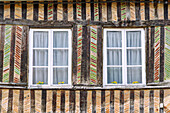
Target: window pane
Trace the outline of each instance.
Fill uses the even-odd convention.
[[[116,84],[121,84],[122,82],[122,68],[120,67],[108,67],[107,70],[107,80],[108,84],[113,82],[115,81],[118,83]]]
[[[48,48],[48,32],[46,31],[34,31],[33,34],[33,47],[36,48]]]
[[[127,43],[126,41],[127,47],[141,47],[141,32],[139,31],[128,31],[127,34]]]
[[[107,34],[107,47],[122,47],[122,39],[121,32],[119,31],[108,31]]]
[[[53,65],[56,66],[67,66],[68,64],[68,50],[53,50]]]
[[[141,65],[141,49],[128,49],[127,52],[127,65]]]
[[[59,82],[62,84],[68,84],[68,68],[53,68],[53,84],[59,84]],[[60,82],[65,82],[63,83]]]
[[[119,49],[115,50],[109,50],[111,49],[107,50],[107,65],[122,65],[122,50],[117,50]]]
[[[53,47],[56,48],[67,48],[68,46],[68,32],[66,31],[54,31],[53,34]]]
[[[40,82],[44,82],[44,84],[48,84],[48,68],[33,68],[33,84],[37,84],[40,80]]]
[[[33,50],[33,66],[48,66],[48,50]]]
[[[127,70],[127,80],[128,84],[131,84],[136,81],[140,83],[142,83],[142,68],[140,67],[128,67]]]

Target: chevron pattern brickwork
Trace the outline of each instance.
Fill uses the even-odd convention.
[[[53,20],[53,5],[54,4],[50,3],[48,5],[48,20]]]
[[[80,84],[81,74],[81,67],[82,53],[82,25],[78,25],[77,28],[77,33],[78,31],[77,38],[77,84]]]
[[[15,50],[14,63],[14,82],[16,83],[20,82],[20,74],[21,68],[20,70],[21,64],[21,52],[22,38],[22,26],[17,26],[16,29],[15,46]]]
[[[91,40],[90,47],[90,83],[92,84],[96,84],[97,82],[97,26],[91,26],[90,29],[90,42]]]
[[[6,25],[5,28],[5,38],[4,49],[4,53],[3,68],[3,82],[9,82],[9,78],[10,64],[10,54],[11,40],[11,32],[12,26],[10,25]]]
[[[160,69],[160,27],[155,27],[155,36],[154,40],[155,38],[154,47],[155,45],[154,52],[154,81],[159,81]]]
[[[170,80],[170,26],[166,26],[165,29],[165,62],[164,60],[165,64],[165,80]]]

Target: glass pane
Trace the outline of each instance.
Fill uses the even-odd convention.
[[[127,34],[127,42],[126,40],[127,44],[127,47],[141,47],[141,32],[139,31],[128,31]]]
[[[107,67],[107,83],[110,84],[121,84],[122,82],[122,68],[120,67]]]
[[[53,50],[53,65],[56,66],[67,66],[68,64],[68,50]]]
[[[141,65],[142,64],[141,57],[141,49],[128,49],[127,52],[127,65]]]
[[[43,82],[43,84],[48,84],[48,68],[33,68],[33,84],[37,84],[39,82]]]
[[[33,47],[36,48],[48,48],[48,32],[46,31],[34,31],[33,34]]]
[[[67,48],[68,46],[68,32],[66,31],[54,31],[53,34],[53,47],[56,48]]]
[[[127,80],[128,84],[142,83],[142,68],[140,67],[128,67],[127,70]]]
[[[121,31],[108,31],[107,34],[107,47],[122,47],[122,40]]]
[[[119,49],[115,50],[109,50],[111,49],[107,50],[107,65],[122,65],[122,50],[117,50]]]
[[[53,84],[68,84],[68,68],[53,68]]]
[[[33,66],[48,66],[48,50],[33,50]]]

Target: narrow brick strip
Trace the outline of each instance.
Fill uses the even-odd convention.
[[[130,113],[130,91],[129,90],[125,90],[124,93],[124,112],[126,113]]]
[[[48,4],[48,20],[53,20],[53,6],[54,4],[50,2]]]
[[[139,90],[135,90],[134,93],[134,112],[139,113],[140,111],[140,91]]]
[[[120,91],[119,90],[115,90],[114,93],[114,113],[119,113],[120,111],[120,107],[119,109],[120,105]]]
[[[8,109],[8,105],[9,95],[9,89],[2,89],[2,95],[1,108],[1,112],[3,113],[7,113]]]
[[[38,20],[44,20],[44,4],[41,4],[41,2],[39,3],[38,12]]]
[[[58,4],[57,7],[57,20],[63,20],[63,4]],[[62,0],[58,0],[58,2],[62,2]]]
[[[22,6],[21,2],[16,4],[15,5],[15,19],[22,19]]]
[[[57,90],[57,98],[56,111],[57,113],[60,112],[60,108],[61,104],[60,105],[61,101],[61,91],[59,90]]]
[[[4,50],[3,65],[3,77],[2,82],[9,82],[9,77],[10,63],[10,55],[11,41],[11,34],[12,26],[8,25],[6,25],[5,28],[5,37],[4,46]]]
[[[154,113],[159,113],[159,109],[160,97],[160,90],[154,90]]]
[[[144,3],[140,3],[140,12],[141,20],[145,20],[145,3],[143,2]],[[141,0],[139,1],[143,1],[145,0]]]
[[[101,112],[101,90],[96,90],[96,112],[98,112],[96,113]]]
[[[82,25],[78,25],[77,28],[77,84],[80,84],[81,80],[81,68],[82,62],[81,64],[82,56]]]
[[[150,2],[149,4],[149,8],[150,20],[155,20],[155,12],[154,3]],[[154,0],[150,0],[152,1]]]
[[[76,99],[76,101],[75,112],[78,113],[80,112],[80,91],[77,90],[75,95]]]
[[[112,4],[111,8],[112,12],[111,10],[112,14],[112,21],[117,21],[118,20],[117,15],[117,2],[112,2],[111,6]],[[116,0],[111,0],[114,1]]]
[[[82,7],[81,9],[82,5],[81,3],[77,3],[76,6],[76,15],[77,13],[76,17],[77,15],[77,20],[80,20],[78,21],[82,20]],[[77,2],[81,2],[81,0],[76,0]]]
[[[15,41],[15,48],[14,63],[14,76],[13,81],[16,83],[20,82],[20,76],[21,68],[20,70],[21,64],[21,53],[22,39],[22,33],[23,29],[22,31],[22,26],[16,26],[16,30]]]
[[[42,90],[35,90],[35,112],[37,112],[41,113],[41,104],[42,94]]]
[[[107,3],[102,3],[102,20],[103,22],[107,22]],[[101,1],[105,1],[107,0],[103,0]]]
[[[92,91],[90,90],[91,91],[87,91],[87,113],[92,113]]]
[[[144,90],[144,113],[150,112],[149,111],[149,90]]]
[[[20,95],[20,90],[13,90],[13,104],[12,102],[13,108],[12,106],[13,109],[11,110],[15,113],[18,113],[20,109],[19,108],[19,101],[20,103],[19,99]]]
[[[86,3],[86,20],[90,20],[91,18],[91,3]],[[90,2],[90,0],[85,0],[88,2]]]
[[[46,111],[47,113],[52,112],[52,90],[47,90],[47,94],[46,97],[47,95],[46,101],[47,99],[46,104]]]
[[[65,90],[65,113],[69,113],[69,99],[70,91],[69,90]]]
[[[108,113],[110,112],[110,90],[106,90],[105,93],[105,112]]]
[[[24,90],[24,110],[22,111],[27,112],[31,112],[31,94],[30,90]]]
[[[29,20],[33,20],[33,4],[27,4],[27,19]]]
[[[10,18],[10,4],[6,4],[5,6],[4,4],[4,19],[9,18]],[[5,2],[3,3],[10,3],[7,1]]]
[[[73,21],[73,12],[74,14],[73,9],[73,4],[68,4],[68,21]],[[68,0],[68,2],[73,2],[73,0]]]

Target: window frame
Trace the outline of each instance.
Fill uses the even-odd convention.
[[[145,87],[146,83],[146,78],[145,61],[145,32],[143,28],[134,28],[136,29],[132,28],[133,29],[129,28],[118,28],[120,29],[112,28],[104,28],[103,39],[103,86],[106,87],[113,86],[111,87],[116,86],[137,86],[144,85]],[[122,45],[121,50],[122,48],[122,67],[121,65],[122,69],[122,84],[108,84],[107,81],[107,65],[108,67],[107,62],[107,31],[121,31],[122,41]],[[141,68],[142,66],[142,83],[134,84],[128,84],[127,79],[127,63],[126,59],[127,61],[126,50],[127,50],[126,43],[126,32],[128,31],[140,31],[141,33],[141,45],[142,63]],[[119,47],[111,47],[115,49],[121,48]],[[132,47],[127,47],[130,48],[134,48]]]
[[[32,28],[31,30],[30,28],[29,37],[29,82],[28,84],[29,88],[36,87],[34,88],[39,87],[44,87],[42,88],[49,87],[71,87],[72,83],[71,84],[72,66],[72,33],[71,29],[40,29]],[[33,32],[35,31],[48,31],[48,67],[47,65],[48,69],[48,84],[33,84]],[[68,84],[53,84],[53,32],[56,31],[67,31],[68,33],[68,62]],[[64,48],[59,48],[62,49]],[[41,66],[36,66],[39,67]],[[63,66],[58,66],[61,67]],[[40,49],[42,49],[41,47]]]

